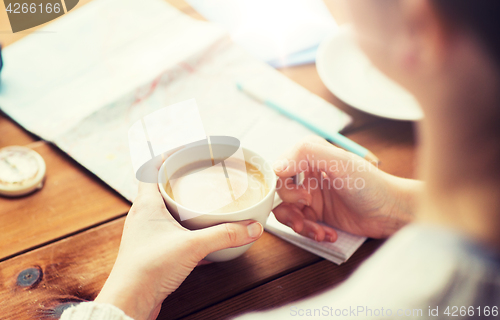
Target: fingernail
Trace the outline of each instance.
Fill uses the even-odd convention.
[[[297,201],[299,202],[297,203],[307,206],[309,206],[308,200],[307,202],[305,199],[301,199]]]
[[[280,159],[282,160],[278,160],[274,163],[273,167],[276,173],[277,172],[281,172],[285,170],[288,166],[289,163],[287,159]]]
[[[259,236],[261,234],[262,230],[262,226],[257,222],[255,222],[247,226],[248,234],[250,238],[255,238]]]
[[[329,242],[335,242],[336,239],[332,236],[331,235],[327,235],[327,238]]]
[[[316,241],[317,241],[316,234],[314,232],[310,232],[308,235],[308,237]]]
[[[286,225],[292,229],[294,230],[294,226],[292,222],[287,222]]]

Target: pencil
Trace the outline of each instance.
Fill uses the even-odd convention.
[[[367,149],[346,137],[339,133],[338,132],[333,134],[327,132],[315,126],[298,115],[290,111],[267,99],[260,97],[255,93],[242,86],[240,83],[237,83],[237,88],[255,100],[260,102],[266,105],[272,109],[301,124],[313,132],[337,145],[338,146],[359,156],[371,162],[380,163],[379,159],[371,152]]]

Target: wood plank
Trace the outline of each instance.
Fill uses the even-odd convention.
[[[417,151],[415,137],[414,133],[416,124],[412,122],[387,120],[383,120],[366,126],[362,130],[353,132],[346,135],[352,140],[364,146],[374,153],[381,161],[378,167],[382,170],[397,176],[407,178],[417,178],[417,174],[416,170],[418,163]]]
[[[109,273],[116,257],[123,226],[124,218],[116,220],[57,242],[13,258],[0,263],[0,302],[3,316],[7,319],[44,319],[64,303],[73,301],[94,300]],[[162,314],[169,318],[176,318],[207,307],[320,260],[320,258],[308,253],[269,234],[265,233],[243,256],[230,262],[218,263],[197,267],[177,291],[164,302]],[[15,283],[20,272],[31,267],[40,268],[43,274],[41,280],[33,286],[24,288]]]
[[[0,237],[0,261],[7,257],[65,236],[124,214],[128,211],[130,204],[99,180],[80,166],[74,161],[50,144],[42,141],[27,145],[39,153],[44,158],[47,167],[46,180],[43,188],[33,194],[17,198],[0,197],[0,224],[1,228]]]
[[[0,111],[0,148],[7,146],[16,145],[25,145],[33,142],[39,139],[37,137],[29,133],[10,119],[4,113]]]
[[[368,257],[384,242],[381,240],[377,240],[369,239],[346,263],[339,266],[325,260],[313,264],[262,285],[230,299],[183,318],[187,320],[202,319],[206,320],[211,319],[224,319],[231,318],[240,314],[255,311],[261,311],[285,305],[304,298],[310,297],[323,291],[332,289],[343,281]],[[164,319],[169,319],[160,314],[159,320]]]
[[[190,275],[179,289],[166,299],[163,304],[160,319],[173,319],[181,317],[224,300],[281,276],[321,260],[321,258],[294,246],[266,232],[242,257],[225,263],[216,263],[200,267]]]
[[[68,302],[90,300],[94,299],[110,272],[117,255],[124,218],[122,218],[101,226],[35,250],[0,263],[0,308],[2,312],[1,319],[51,319],[58,306]],[[32,267],[39,268],[42,272],[41,276],[34,285],[26,287],[17,286],[17,277],[21,271]]]

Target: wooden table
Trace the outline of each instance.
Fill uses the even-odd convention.
[[[124,220],[130,204],[95,176],[48,142],[43,141],[23,130],[5,115],[0,113],[0,147],[11,145],[23,145],[34,149],[43,156],[47,164],[47,179],[43,189],[29,196],[14,199],[0,198],[0,319],[53,319],[58,317],[65,308],[73,303],[94,299],[98,293],[111,269],[118,250]],[[242,257],[232,261],[197,267],[176,292],[167,298],[158,319],[220,319],[253,310],[261,310],[285,304],[333,287],[343,280],[382,243],[377,240],[368,240],[347,263],[338,266],[292,245],[268,233],[264,234]],[[413,177],[416,157],[412,123],[386,120],[359,112],[338,100],[327,90],[318,77],[313,64],[279,70],[284,74],[311,91],[355,117],[354,125],[344,131],[348,137],[370,149],[382,160],[381,169],[401,177]],[[0,40],[5,47],[30,32],[11,34],[4,8],[0,7]],[[202,19],[184,0],[170,0],[169,2],[187,14]],[[335,0],[329,0],[333,15],[339,14],[335,9]],[[79,7],[89,1],[81,1]]]

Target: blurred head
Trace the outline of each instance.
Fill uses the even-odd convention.
[[[422,105],[425,117],[419,126],[420,150],[420,177],[426,181],[426,187],[419,216],[423,220],[454,226],[468,233],[473,237],[495,245],[500,251],[500,215],[498,211],[500,204],[500,143],[500,37],[500,0],[344,0],[349,9],[360,46],[377,68],[412,92]]]
[[[458,77],[461,71],[462,76],[472,76],[467,68],[473,65],[477,70],[484,72],[494,68],[494,74],[488,77],[497,77],[500,58],[500,43],[498,36],[500,29],[500,1],[493,0],[345,0],[350,9],[351,17],[357,32],[358,40],[362,48],[372,61],[379,69],[414,93],[425,107],[427,98],[439,98],[433,95],[436,82],[449,81],[449,76]]]

